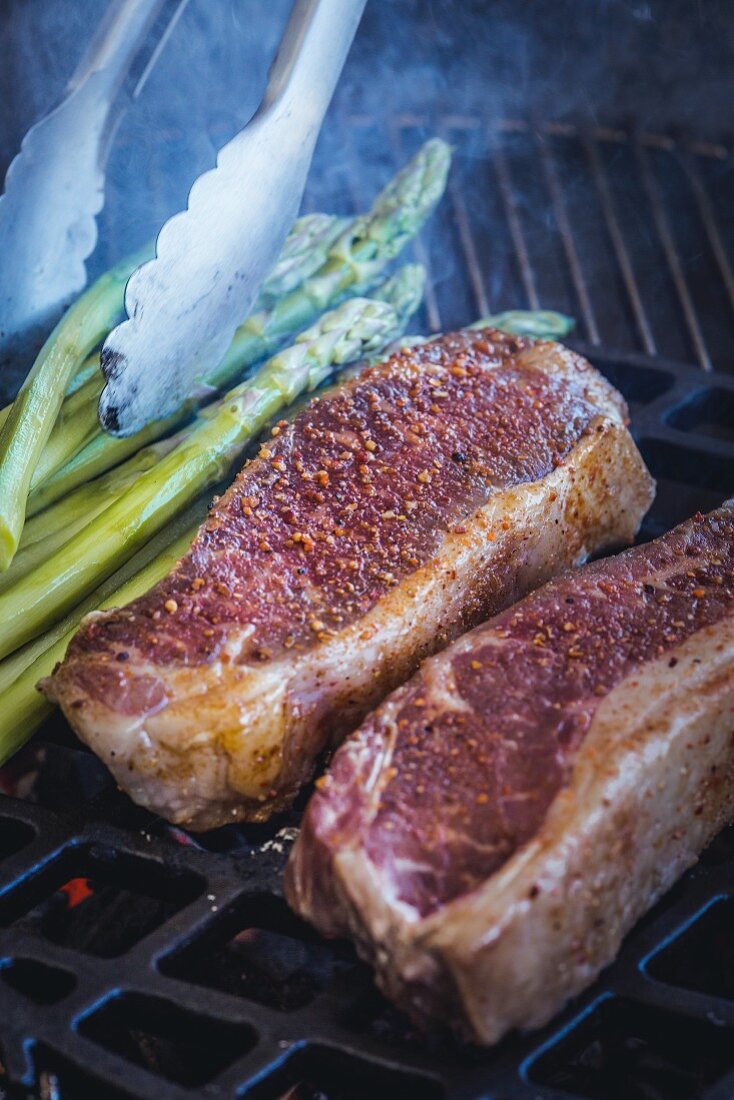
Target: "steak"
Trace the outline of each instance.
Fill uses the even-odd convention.
[[[392,694],[338,750],[328,774],[318,781],[287,869],[285,890],[292,906],[326,935],[349,935],[376,969],[378,984],[419,1022],[443,1020],[474,1041],[490,1045],[513,1027],[539,1026],[592,980],[615,955],[627,930],[672,884],[734,812],[734,500],[707,517],[698,516],[656,541],[559,577],[425,662],[416,676]]]
[[[631,541],[651,500],[652,482],[625,426],[626,409],[620,396],[586,361],[559,345],[487,331],[456,333],[401,352],[305,408],[289,425],[282,421],[211,511],[189,552],[166,579],[128,607],[87,617],[45,690],[135,800],[175,822],[200,830],[243,819],[261,820],[290,803],[325,747],[338,743],[387,693],[410,676],[421,659],[557,572],[609,544]]]

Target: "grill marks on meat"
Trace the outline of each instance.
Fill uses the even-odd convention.
[[[304,410],[291,424],[281,423],[213,509],[189,552],[166,579],[129,607],[88,617],[45,690],[135,799],[179,823],[202,829],[237,819],[262,819],[289,802],[312,771],[317,753],[355,727],[366,711],[413,672],[420,659],[587,553],[632,538],[651,499],[652,483],[624,425],[624,401],[585,361],[561,346],[487,331],[450,335],[397,354]]]
[[[157,663],[205,664],[219,655],[233,625],[248,627],[236,660],[246,665],[312,647],[362,617],[382,596],[433,556],[445,532],[484,504],[495,490],[542,478],[562,462],[599,410],[581,389],[562,376],[544,373],[516,358],[533,347],[530,340],[499,334],[458,333],[401,354],[387,371],[378,368],[363,376],[361,383],[325,401],[320,401],[261,447],[259,460],[249,464],[217,507],[179,568],[125,613],[94,621],[76,638],[73,652],[104,647],[125,652],[132,647]]]
[[[734,809],[734,502],[705,518],[700,515],[662,538],[553,581],[425,663],[413,679],[388,698],[339,751],[309,805],[287,875],[288,894],[296,909],[328,934],[352,933],[380,970],[382,985],[417,1016],[457,1014],[460,1030],[491,1042],[512,1024],[542,1023],[566,996],[581,989],[614,954],[627,927],[674,879]],[[548,920],[532,932],[526,912],[542,890],[548,899]],[[446,966],[462,989],[440,992],[439,969]],[[617,872],[626,882],[619,899],[593,881],[617,884]],[[462,939],[462,921],[467,913],[477,938]],[[524,1000],[522,986],[535,970],[541,977]],[[611,836],[593,838],[601,813]],[[564,941],[565,926],[576,923],[578,933]],[[482,960],[486,966],[484,994],[479,989]],[[686,727],[686,707],[696,712]]]

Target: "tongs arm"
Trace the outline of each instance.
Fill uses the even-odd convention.
[[[151,69],[186,5],[187,0],[111,0],[103,18],[67,85],[67,91],[71,93],[83,84],[89,77],[98,72],[104,73],[110,105],[117,94],[125,90],[132,98],[139,94]]]
[[[277,105],[285,105],[288,109],[309,113],[319,126],[330,102],[366,4],[366,0],[296,0],[279,48],[270,71],[268,83],[260,111],[267,111]]]

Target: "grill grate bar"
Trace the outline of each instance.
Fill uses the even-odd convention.
[[[478,251],[471,228],[467,205],[462,189],[457,183],[455,173],[450,173],[448,189],[455,216],[458,234],[465,261],[467,277],[475,299],[478,317],[485,317],[492,311],[487,296]],[[449,118],[443,120],[442,136],[450,142],[452,130],[460,128],[472,132],[477,131],[476,120],[471,120],[471,124],[467,126],[466,120]]]
[[[463,251],[468,279],[476,302],[478,318],[486,316],[490,313],[490,306],[486,295],[482,273],[477,251],[472,233],[466,204],[461,191],[452,177],[449,184],[449,191],[454,210],[460,243]]]
[[[657,351],[656,344],[640,293],[631,259],[621,230],[609,183],[603,168],[597,140],[590,136],[585,136],[583,140],[584,148],[599,199],[607,230],[609,234],[641,340],[643,349],[648,355],[655,355]]]
[[[507,159],[501,147],[497,145],[492,151],[492,158],[495,166],[503,207],[515,250],[521,277],[530,310],[540,309],[540,303],[533,266],[530,259],[518,211],[513,184]]]
[[[709,372],[714,369],[705,343],[683,271],[682,265],[665,212],[659,186],[651,168],[646,148],[636,139],[635,150],[642,180],[651,206],[654,221],[676,290],[697,359],[702,369]]]
[[[690,183],[692,192],[696,201],[697,207],[731,303],[734,309],[734,273],[719,231],[711,203],[705,189],[695,157],[688,151],[681,153],[681,163]]]
[[[575,243],[572,229],[555,162],[549,142],[536,133],[536,145],[538,149],[546,181],[553,205],[557,224],[561,235],[564,251],[579,304],[587,335],[592,344],[597,345],[602,342]]]

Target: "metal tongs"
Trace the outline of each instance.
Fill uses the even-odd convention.
[[[112,331],[102,350],[102,365],[107,381],[100,403],[101,423],[114,434],[127,435],[174,410],[223,357],[239,324],[246,318],[296,216],[320,128],[367,0],[295,0],[260,107],[249,124],[219,151],[216,167],[198,178],[191,189],[187,210],[166,221],[157,238],[156,258],[134,272],[127,285],[125,303],[129,319]],[[0,202],[0,333],[26,332],[83,285],[83,260],[92,250],[96,235],[93,219],[102,204],[102,170],[85,172],[86,202],[80,193],[78,156],[64,164],[57,145],[53,182],[32,155],[40,130],[54,121],[53,114],[28,133],[21,152],[8,173],[5,196]],[[73,81],[60,113],[82,87],[95,108],[90,148],[102,165],[112,128],[106,114],[149,37],[156,18],[168,17],[167,32],[158,31],[158,45],[135,82],[133,95],[138,93],[164,38],[187,0],[119,0],[93,58],[87,59],[81,86]],[[13,200],[31,227],[22,233],[9,224],[8,210]],[[50,210],[54,216],[55,240],[53,252],[44,242]],[[74,135],[79,135],[84,111],[76,108]],[[29,195],[17,195],[27,171]],[[60,126],[56,141],[69,140]]]
[[[68,303],[86,286],[85,261],[97,243],[96,217],[104,203],[104,169],[114,133],[126,107],[139,95],[162,48],[188,0],[113,0],[70,80],[59,105],[29,130],[15,159],[10,163],[0,204],[0,367],[9,362],[29,363]]]

